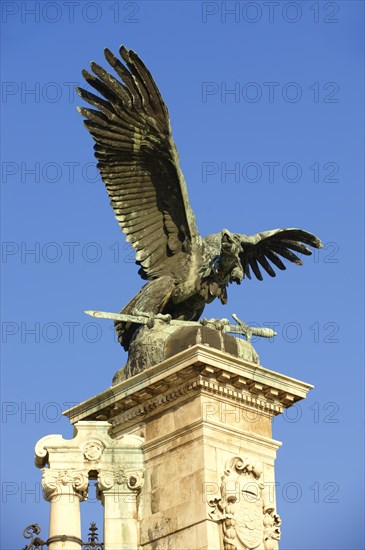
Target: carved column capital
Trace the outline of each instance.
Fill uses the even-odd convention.
[[[117,439],[110,436],[112,425],[106,421],[79,421],[75,426],[75,436],[68,440],[59,435],[51,435],[43,438],[36,444],[36,466],[42,468],[43,476],[42,481],[45,499],[50,501],[51,511],[49,538],[50,544],[49,550],[59,550],[61,541],[65,541],[65,550],[74,550],[81,547],[80,501],[87,499],[89,476],[94,479],[98,473],[97,495],[104,505],[104,550],[114,550],[128,547],[132,550],[137,550],[139,538],[137,512],[138,501],[137,496],[143,484],[143,452],[141,448],[144,441],[140,436],[126,434]]]
[[[115,469],[101,470],[98,475],[98,487],[99,493],[101,492],[108,491],[122,493],[136,493],[140,491],[143,485],[144,479],[144,475],[143,470],[127,470],[120,468],[113,468]]]
[[[87,472],[83,470],[71,469],[55,469],[43,468],[42,471],[43,472],[42,483],[44,493],[44,497],[46,500],[50,500],[67,492],[75,496],[81,500],[86,500],[88,495],[87,489],[89,481]]]

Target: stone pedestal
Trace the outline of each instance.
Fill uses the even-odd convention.
[[[90,421],[95,423],[108,421],[111,425],[110,436],[118,440],[128,434],[143,438],[144,486],[138,498],[139,544],[145,550],[182,549],[197,550],[240,549],[275,550],[280,536],[280,519],[275,510],[274,465],[277,450],[282,443],[272,439],[272,418],[297,401],[304,398],[312,386],[208,346],[195,345],[116,385],[65,412],[72,423]],[[127,504],[110,512],[115,520],[119,513],[124,519],[130,514]],[[104,502],[109,497],[104,489]]]

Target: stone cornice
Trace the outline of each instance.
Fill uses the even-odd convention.
[[[177,400],[184,394],[198,390],[215,393],[228,399],[259,408],[272,416],[281,413],[282,409],[305,397],[307,393],[314,386],[235,357],[224,352],[201,345],[197,345],[187,349],[135,376],[112,387],[63,413],[74,423],[80,420],[108,419],[113,423],[118,416],[118,423],[143,415],[167,401]]]
[[[261,397],[244,390],[237,390],[217,381],[204,377],[204,370],[202,375],[197,374],[194,379],[182,384],[178,387],[174,389],[170,389],[159,395],[152,396],[135,404],[129,403],[130,406],[124,411],[109,420],[115,426],[122,426],[125,428],[139,417],[142,420],[145,415],[155,412],[158,414],[160,409],[175,405],[179,402],[185,399],[187,394],[192,394],[200,391],[202,396],[220,395],[220,400],[244,408],[254,409],[260,412],[260,415],[267,415],[271,417],[281,413],[283,410],[283,406],[278,400],[278,394],[271,395],[268,399],[263,393]],[[289,399],[286,393],[282,398]],[[264,391],[260,387],[259,392]],[[226,413],[229,414],[229,408]]]

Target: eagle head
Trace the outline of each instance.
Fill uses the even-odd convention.
[[[240,284],[244,276],[241,261],[239,256],[242,250],[239,237],[232,233],[227,229],[223,229],[221,233],[221,261],[223,269],[229,273],[229,282],[235,282]]]

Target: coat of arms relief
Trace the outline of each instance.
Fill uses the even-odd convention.
[[[278,542],[280,538],[280,529],[281,521],[280,517],[276,512],[274,506],[265,502],[264,485],[261,480],[262,470],[261,464],[248,458],[235,457],[227,461],[220,489],[220,496],[209,502],[213,509],[209,514],[212,520],[222,523],[224,550],[278,550]]]

